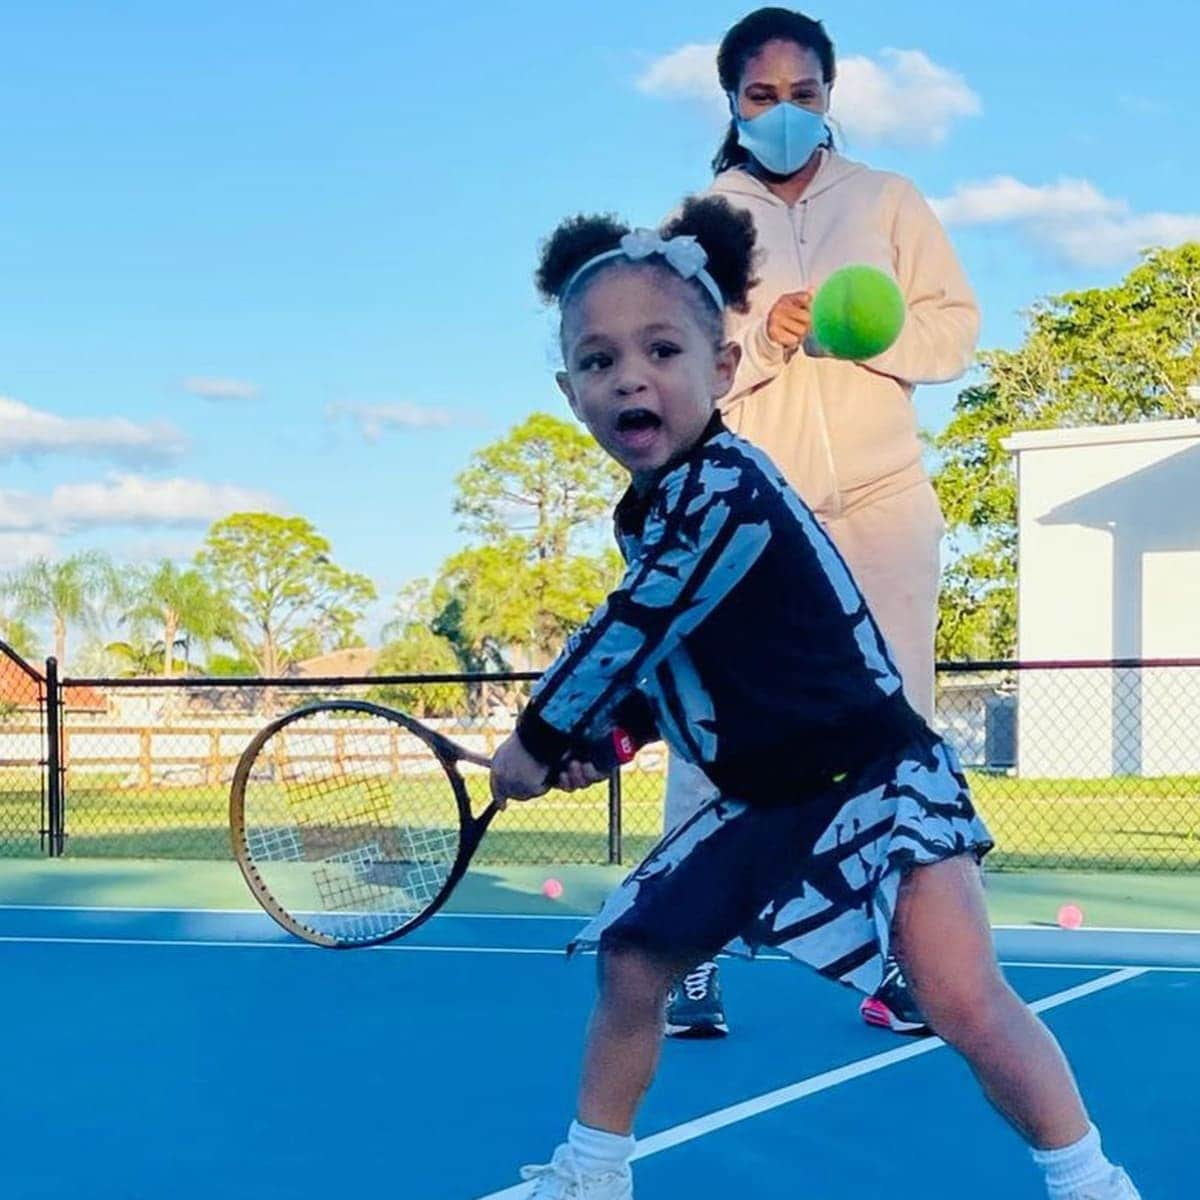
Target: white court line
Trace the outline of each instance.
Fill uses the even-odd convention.
[[[193,907],[125,906],[84,905],[62,905],[50,903],[32,904],[21,904],[9,903],[0,905],[0,911],[54,911],[66,913],[80,912],[142,913],[146,914],[159,913],[227,914],[232,915],[264,915],[262,908],[215,908]]]
[[[11,935],[0,935],[0,943],[127,946],[140,947],[168,947],[318,951],[326,949],[297,939],[273,941],[155,938],[96,937],[38,935],[31,936]],[[502,947],[471,947],[384,944],[354,948],[354,952],[424,952],[527,955],[549,955],[565,957],[565,951],[560,949]]]
[[[71,912],[87,913],[96,912],[149,914],[194,914],[240,916],[265,916],[261,908],[225,908],[170,906],[127,906],[28,904],[0,904],[0,911]],[[595,914],[521,913],[491,913],[443,911],[433,915],[432,921],[438,922],[450,919],[492,921],[539,921],[584,923],[591,920]],[[1185,927],[1168,928],[1084,926],[1078,932],[1085,933],[1161,934],[1184,935],[1200,933],[1200,929]],[[1046,932],[1056,929],[1065,938],[1077,931],[1061,930],[1052,921],[1032,924],[992,924],[991,929],[999,931],[1028,932]]]
[[[266,916],[261,908],[217,908],[193,907],[123,906],[36,904],[0,904],[0,911],[19,911],[81,913],[104,912],[108,913],[165,914],[191,914],[245,916]],[[496,920],[571,921],[582,923],[589,921],[596,914],[535,914],[467,913],[443,911],[435,914],[432,920],[437,921],[448,919]]]
[[[990,927],[995,930],[1022,932],[1040,932],[1057,931],[1066,938],[1076,933],[1086,934],[1091,933],[1156,934],[1195,935],[1200,931],[1195,927],[1160,928],[1154,927],[1118,927],[1087,925],[1080,926],[1078,930],[1063,929],[1053,922],[1041,922],[1030,924],[994,924]]]
[[[715,1131],[841,1084],[943,1047],[945,1043],[939,1038],[927,1039],[848,1064],[681,1124],[639,1140],[633,1157],[635,1161],[699,1138]],[[1029,1005],[1034,1012],[1043,1012],[1117,985],[1142,974],[1139,968],[1123,968],[1110,974],[1044,998]],[[484,1196],[477,1200],[520,1200],[528,1195],[533,1183],[522,1183]]]
[[[157,938],[101,937],[41,935],[0,935],[0,944],[43,944],[242,949],[263,949],[317,951],[325,949],[297,939],[277,941]],[[408,944],[401,942],[356,948],[353,952],[428,953],[565,957],[565,948],[519,947],[494,947]],[[1094,962],[999,960],[1000,967],[1100,971],[1118,972],[1127,969],[1140,973],[1167,973],[1190,974],[1200,973],[1200,966],[1186,966],[1151,964],[1115,964]],[[785,955],[760,954],[752,961],[796,964],[797,960]],[[595,950],[579,951],[581,957],[595,957]],[[749,961],[739,958],[732,961]]]
[[[315,950],[320,948],[300,941],[266,942],[103,937],[33,936],[5,935],[0,937],[0,943],[121,946],[143,947],[238,948],[301,950]],[[379,950],[385,947],[371,947]]]
[[[1018,961],[1000,961],[999,965],[1006,968],[1013,967],[1021,968],[1026,967],[1037,969],[1056,969],[1110,971],[1119,971],[1127,968],[1140,973],[1200,973],[1200,966],[1191,966],[1152,964],[1132,964],[1073,962]]]

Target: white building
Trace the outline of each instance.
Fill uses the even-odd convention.
[[[1019,485],[1018,659],[1028,661],[1200,658],[1200,421],[1176,421],[1031,432],[1012,436],[1003,443],[1016,456]],[[1195,735],[1200,706],[1200,668],[1156,667],[1144,669],[1118,668],[1029,671],[1020,676],[1018,714],[1018,770],[1021,775],[1059,777],[1200,772],[1200,738]]]

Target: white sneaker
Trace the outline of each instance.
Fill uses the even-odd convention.
[[[1140,1195],[1126,1172],[1120,1168],[1114,1168],[1112,1174],[1102,1183],[1090,1185],[1067,1194],[1064,1200],[1141,1200]]]
[[[573,1150],[567,1143],[557,1147],[550,1164],[523,1167],[520,1172],[522,1180],[535,1180],[533,1188],[527,1195],[527,1200],[633,1200],[632,1175],[628,1165],[618,1171],[606,1172],[599,1175],[582,1173]]]

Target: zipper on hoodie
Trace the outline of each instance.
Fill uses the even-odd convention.
[[[822,519],[829,520],[840,516],[842,511],[842,500],[837,469],[828,432],[828,423],[823,402],[818,396],[812,409],[820,431],[820,440],[831,489],[827,502],[830,506],[822,515]],[[809,198],[806,194],[792,209],[790,216],[801,281],[803,288],[808,288],[812,285],[805,265],[806,227]],[[798,206],[800,216],[797,222],[795,210]]]
[[[808,197],[802,197],[797,206],[793,206],[790,216],[790,221],[792,229],[797,260],[799,267],[802,286],[808,287],[808,274],[806,269],[804,248],[806,244],[805,231],[808,203]],[[799,207],[799,227],[796,221],[796,207]]]

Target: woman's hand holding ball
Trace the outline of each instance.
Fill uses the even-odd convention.
[[[812,292],[807,290],[782,294],[772,306],[767,317],[766,333],[770,341],[786,350],[794,350],[804,342],[811,329]]]

